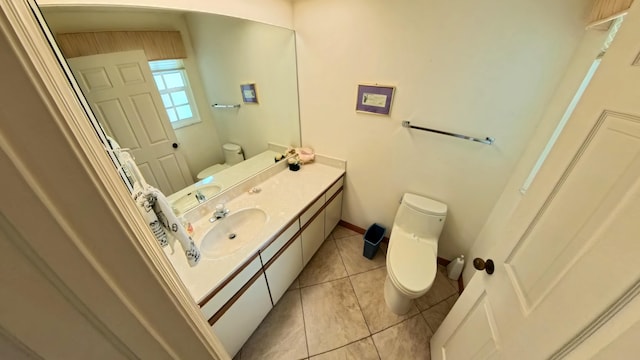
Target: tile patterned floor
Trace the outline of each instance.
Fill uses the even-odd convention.
[[[345,359],[430,359],[429,340],[458,298],[458,284],[446,277],[446,269],[440,265],[432,288],[426,295],[416,300],[407,314],[399,316],[388,310],[384,301],[383,286],[386,275],[385,258],[386,247],[382,247],[371,261],[362,256],[362,235],[339,225],[327,239],[296,280],[236,356],[234,360],[271,359],[293,360],[300,359],[322,360]]]

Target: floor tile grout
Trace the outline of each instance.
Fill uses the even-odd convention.
[[[353,341],[341,346],[316,354],[308,356],[310,357],[308,358],[314,357],[331,352],[348,346],[363,340],[368,338],[372,336],[370,335],[364,337]],[[373,338],[372,341],[373,343]]]
[[[386,267],[386,263],[383,265],[381,265],[371,269],[359,272],[353,274],[349,274],[346,276],[351,277],[358,275],[359,275],[375,270],[377,270],[383,267]]]
[[[306,330],[306,321],[304,313],[304,306],[302,298],[301,290],[299,287],[298,290],[302,313],[303,326],[304,330],[305,341],[307,352],[307,358],[310,357],[309,347],[308,342],[308,338]]]
[[[362,317],[364,319],[367,330],[369,332],[369,336],[371,336],[371,330],[367,320],[362,309],[362,307],[359,300],[351,279],[350,275],[346,276],[349,278],[349,283],[353,292],[355,298]],[[346,271],[346,265],[339,247],[338,248],[338,254],[345,269]],[[337,242],[336,245],[337,247]],[[348,270],[347,273],[348,275]]]
[[[299,289],[312,287],[315,286],[325,284],[339,280],[343,280],[344,279],[349,278],[348,274],[347,276],[345,276],[333,279],[320,282],[308,285],[302,286],[299,287]]]
[[[444,302],[457,295],[459,294],[455,293],[445,298],[430,306],[423,310],[421,310],[418,306],[418,311],[421,312],[425,312],[438,305]]]
[[[369,324],[365,316],[364,317],[364,313],[356,292],[352,282],[350,278],[349,279],[349,283],[353,292],[357,303],[361,314],[365,322],[365,324],[369,333],[369,336],[371,336],[371,329]]]
[[[412,319],[419,315],[431,332],[431,337],[435,333],[424,314],[434,307],[451,300],[459,294],[459,287],[450,283],[450,285],[456,289],[455,293],[444,298],[422,310],[418,306],[417,301],[412,301],[417,310],[416,314],[407,317],[400,321],[373,332],[368,320],[364,313],[362,303],[355,290],[354,278],[375,271],[381,271],[380,269],[386,267],[386,262],[383,264],[364,271],[357,272],[350,274],[347,268],[345,258],[352,259],[352,251],[346,250],[354,250],[354,245],[350,244],[348,249],[341,249],[338,245],[338,240],[363,235],[359,234],[352,234],[336,238],[334,234],[335,228],[324,241],[333,241],[338,251],[339,259],[345,270],[347,276],[341,276],[337,278],[303,286],[300,284],[299,275],[297,279],[299,286],[295,289],[288,289],[287,292],[297,290],[301,307],[303,327],[307,356],[303,359],[309,359],[321,355],[336,351],[369,338],[374,346],[378,359],[382,359],[381,352],[386,350],[386,343],[376,344],[373,338],[376,335],[391,329],[402,325]],[[307,330],[307,322],[314,319],[306,319],[302,294],[303,289],[307,289],[317,286],[345,280],[348,279],[350,286],[355,298],[361,316],[365,323],[367,329],[368,335],[345,344],[316,354],[310,354],[309,341]],[[379,249],[385,258],[389,249]],[[393,333],[388,333],[385,335],[381,335],[380,339],[384,339]],[[308,311],[313,310],[313,304],[308,303]],[[335,262],[335,258],[332,254],[331,259]],[[339,267],[338,263],[335,263],[334,267]],[[367,346],[371,351],[368,341]],[[428,299],[427,303],[434,299]],[[387,304],[379,304],[383,307]],[[241,356],[242,348],[239,352]],[[325,262],[330,259],[326,258]],[[360,268],[364,267],[359,265]]]

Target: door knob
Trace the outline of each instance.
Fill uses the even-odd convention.
[[[491,259],[487,259],[486,261],[480,258],[475,258],[473,261],[473,265],[476,270],[481,270],[479,271],[485,270],[489,275],[493,274],[493,273],[495,269],[494,263]]]
[[[173,143],[172,146],[175,150],[176,149],[179,147],[178,143]]]

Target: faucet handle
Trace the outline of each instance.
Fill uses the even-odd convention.
[[[224,203],[220,203],[216,205],[215,215],[219,217],[223,217],[229,213],[229,210],[226,208]]]

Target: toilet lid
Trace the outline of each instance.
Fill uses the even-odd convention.
[[[399,283],[408,291],[417,293],[425,290],[432,284],[437,270],[436,261],[436,257],[433,244],[417,238],[409,237],[401,240],[391,246],[389,253],[390,266],[394,276]]]

